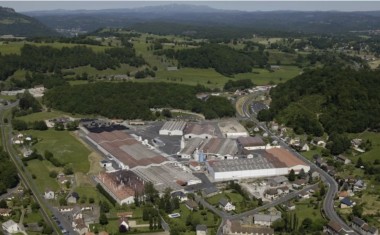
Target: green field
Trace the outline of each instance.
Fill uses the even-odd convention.
[[[60,187],[59,183],[58,182],[55,178],[51,178],[49,175],[49,171],[59,169],[55,167],[51,164],[51,163],[45,160],[44,161],[36,160],[30,160],[32,161],[28,161],[28,165],[27,168],[31,174],[35,176],[36,178],[34,182],[36,186],[41,193],[45,192],[46,189],[50,189],[55,191],[59,189]]]
[[[310,202],[312,201],[316,202],[315,198],[310,198],[312,199],[306,199],[302,200],[299,202],[295,202],[296,208],[294,212],[296,213],[298,220],[298,226],[300,226],[303,220],[307,218],[313,219],[312,220],[314,225],[316,222],[325,223],[327,222],[323,217],[321,213],[321,206],[320,201],[318,208],[314,208],[314,205]]]
[[[51,151],[57,159],[58,158],[62,162],[68,164],[73,168],[74,172],[80,172],[85,173],[89,172],[90,164],[88,160],[88,156],[90,152],[87,148],[74,137],[73,134],[67,131],[57,131],[50,129],[46,131],[39,131],[29,130],[24,133],[38,138],[38,143],[32,147],[37,149],[39,153],[44,153],[45,149]]]
[[[368,138],[372,143],[372,149],[369,151],[358,155],[353,157],[350,157],[350,159],[354,160],[355,163],[359,157],[361,157],[363,161],[370,162],[372,163],[375,159],[380,159],[379,155],[380,151],[380,133],[368,132],[367,131],[360,134],[350,134],[350,137],[353,138],[360,138],[364,140],[365,142]]]
[[[66,115],[68,114],[63,112],[57,111],[53,111],[49,112],[40,112],[34,113],[24,116],[17,117],[17,119],[19,119],[28,122],[32,122],[37,121],[44,120],[61,117]]]

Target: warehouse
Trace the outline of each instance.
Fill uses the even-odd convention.
[[[208,139],[218,136],[219,131],[217,126],[212,124],[213,123],[188,123],[184,131],[184,138],[187,139],[195,138]]]
[[[288,151],[284,149],[276,149],[271,153],[262,150],[258,150],[254,153],[252,158],[246,158],[229,160],[209,161],[206,164],[207,169],[211,177],[215,181],[223,181],[250,178],[270,177],[274,176],[287,175],[293,168],[297,173],[301,168],[306,172],[310,171],[310,166],[298,159]]]
[[[238,151],[236,140],[227,138],[215,138],[209,139],[195,138],[191,138],[183,142],[184,146],[178,154],[182,158],[188,159],[192,158],[197,161],[203,161],[206,156],[209,159],[213,158],[226,159],[233,159],[237,155]],[[201,158],[200,159],[200,155],[205,156]]]
[[[250,136],[246,137],[240,137],[237,139],[239,147],[242,149],[249,150],[265,149],[266,148],[266,144],[261,137],[257,136],[253,137]]]
[[[220,121],[218,124],[219,128],[222,133],[224,137],[231,138],[245,137],[249,136],[248,132],[246,130],[237,120],[233,119],[229,119],[229,120]]]
[[[186,122],[182,121],[167,121],[169,122],[165,122],[165,123],[159,131],[159,134],[162,135],[177,136],[181,136],[183,135],[183,131],[186,125]]]

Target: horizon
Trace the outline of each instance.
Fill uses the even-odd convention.
[[[147,1],[143,2],[129,1],[113,1],[109,2],[103,1],[1,1],[0,5],[4,7],[9,7],[14,9],[18,12],[45,11],[54,11],[61,10],[65,11],[88,10],[99,10],[122,9],[133,9],[145,7],[150,7],[180,4],[178,5],[186,5],[210,7],[219,10],[233,10],[249,12],[266,11],[333,11],[346,12],[369,11],[380,11],[380,2],[370,1],[361,2],[339,1],[269,1],[265,2],[259,1],[240,1],[236,2],[230,1],[225,2],[217,1]]]

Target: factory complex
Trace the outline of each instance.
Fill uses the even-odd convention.
[[[216,122],[207,121],[187,123],[183,121],[170,121],[163,123],[154,123],[150,125],[122,129],[119,125],[114,129],[111,123],[101,127],[92,127],[81,125],[81,129],[85,140],[106,158],[100,165],[107,170],[94,177],[96,181],[120,204],[128,204],[133,203],[133,198],[136,193],[140,193],[146,182],[151,182],[158,191],[162,192],[169,187],[173,190],[186,192],[189,188],[200,190],[209,187],[212,182],[287,175],[293,169],[297,174],[302,170],[308,172],[310,167],[287,150],[265,140],[259,134],[253,137],[249,135],[243,126],[235,120],[225,120]],[[166,150],[176,151],[172,154]],[[161,145],[156,145],[158,140]]]

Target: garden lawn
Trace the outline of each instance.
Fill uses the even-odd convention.
[[[300,226],[303,220],[307,218],[313,219],[312,220],[314,225],[318,220],[319,221],[327,222],[323,217],[321,213],[321,205],[320,203],[317,209],[314,209],[314,204],[309,203],[313,200],[316,201],[315,198],[311,198],[313,199],[301,200],[300,202],[296,202],[295,204],[296,206],[295,213],[297,214],[298,222],[298,226]]]
[[[29,161],[28,160],[28,165],[27,167],[30,173],[36,177],[37,178],[33,180],[35,185],[41,193],[45,192],[46,189],[50,189],[55,191],[59,189],[60,187],[58,182],[55,178],[51,178],[48,173],[52,170],[56,170],[58,168],[56,168],[49,162],[45,160],[41,161],[37,159]]]

